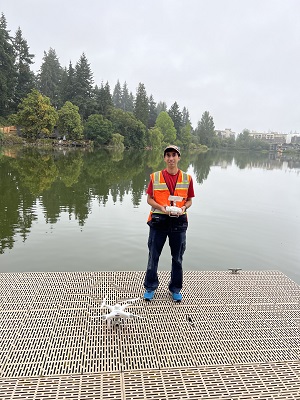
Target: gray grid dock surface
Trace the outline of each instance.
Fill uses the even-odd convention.
[[[256,272],[242,271],[235,275],[230,272],[204,272],[186,271],[184,275],[183,301],[179,304],[173,303],[167,292],[169,272],[160,272],[160,286],[151,304],[140,300],[128,309],[143,318],[127,321],[119,327],[109,326],[99,316],[107,311],[99,309],[104,296],[109,304],[142,296],[143,272],[0,273],[0,399],[127,399],[300,399],[300,287],[279,271]]]

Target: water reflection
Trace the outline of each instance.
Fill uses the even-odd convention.
[[[24,243],[27,239],[33,224],[37,219],[37,204],[41,204],[45,221],[54,225],[59,219],[62,212],[66,212],[75,217],[80,227],[84,225],[91,210],[92,203],[95,199],[104,207],[110,196],[115,203],[122,203],[125,196],[130,194],[133,207],[139,207],[147,185],[150,172],[164,167],[161,151],[133,151],[117,152],[105,150],[93,151],[72,150],[50,151],[29,148],[17,150],[2,149],[2,155],[0,159],[0,253],[13,248],[15,235],[19,235]],[[202,154],[183,154],[180,166],[183,170],[193,167],[195,178],[198,184],[202,184],[208,177],[211,167],[218,165],[225,168],[234,162],[240,169],[257,167],[267,169],[280,169],[284,167],[300,171],[300,162],[299,157],[280,158],[276,156],[257,153],[237,153],[209,152]]]

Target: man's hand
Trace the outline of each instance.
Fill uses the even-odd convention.
[[[183,212],[182,208],[181,208],[174,206],[167,206],[166,209],[167,212],[172,215],[181,215]]]

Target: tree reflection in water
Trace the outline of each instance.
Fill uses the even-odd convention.
[[[67,212],[70,216],[74,215],[80,226],[84,225],[91,210],[92,201],[96,199],[100,204],[105,205],[111,195],[114,203],[123,201],[125,195],[131,194],[131,201],[134,207],[139,207],[147,186],[150,173],[164,167],[161,149],[157,151],[136,150],[120,152],[106,149],[94,150],[69,149],[50,151],[28,148],[15,151],[3,151],[0,160],[0,253],[13,248],[15,235],[19,235],[24,242],[29,235],[33,222],[37,220],[37,200],[42,206],[46,223],[55,224],[59,219],[62,212]],[[210,152],[198,154],[187,154],[183,151],[180,168],[186,170],[192,166],[196,182],[201,185],[208,177],[211,167],[215,165],[231,165],[234,161],[237,166],[242,169],[250,165],[269,169],[282,167],[282,160],[262,153],[242,153]],[[299,166],[299,159],[288,159],[291,168]]]

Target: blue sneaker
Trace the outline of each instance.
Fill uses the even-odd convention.
[[[169,293],[171,294],[174,301],[176,302],[180,302],[182,299],[182,295],[179,291],[179,293],[171,292]]]
[[[146,290],[144,294],[144,299],[148,301],[151,301],[153,299],[155,292],[156,291]]]

